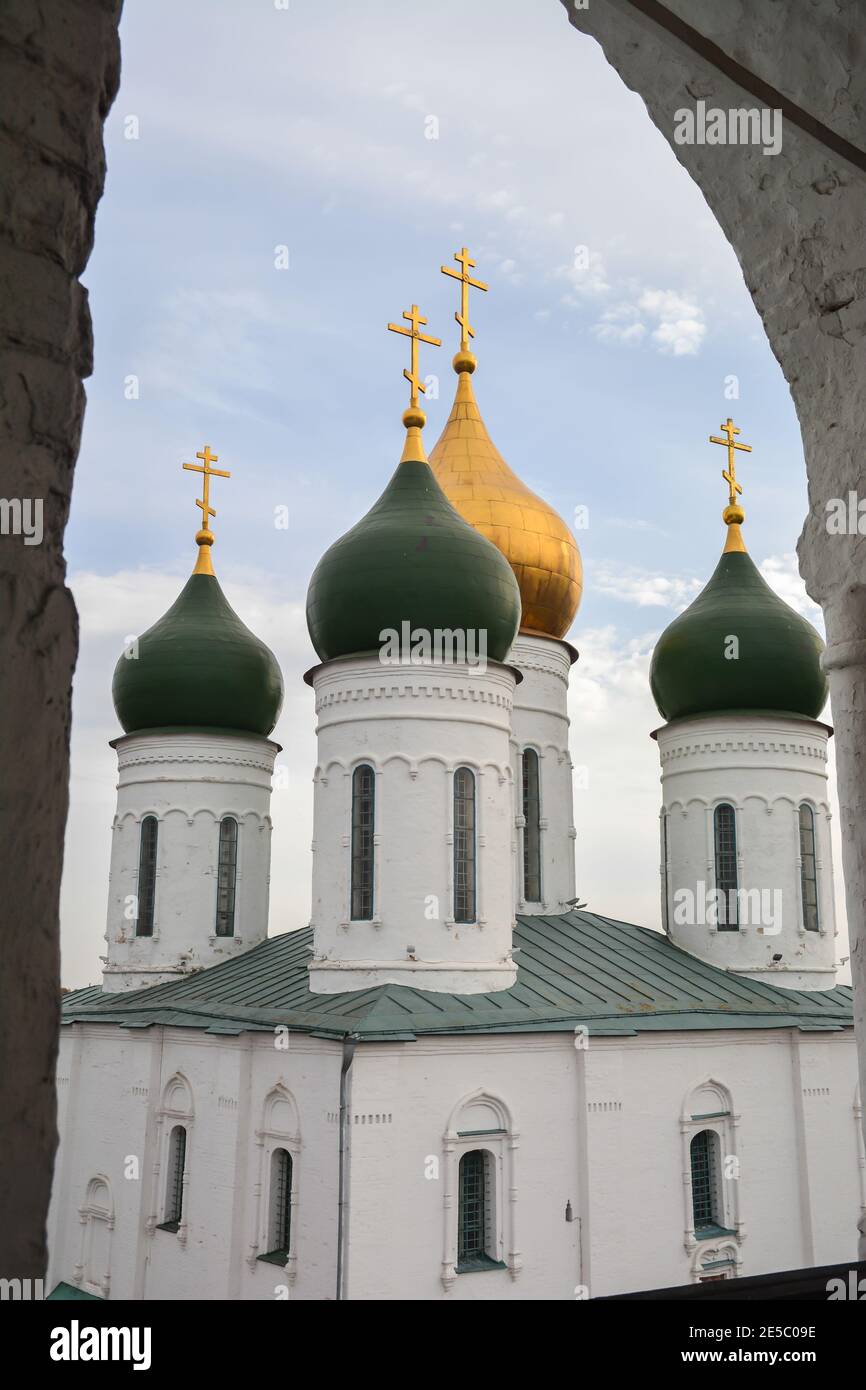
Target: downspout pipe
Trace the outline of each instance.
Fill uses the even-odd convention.
[[[357,1034],[346,1035],[343,1042],[339,1095],[339,1141],[336,1289],[336,1301],[343,1301],[344,1257],[348,1211],[347,1178],[348,1120],[348,1102],[349,1074],[353,1061],[358,1038]]]

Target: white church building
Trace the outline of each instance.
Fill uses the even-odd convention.
[[[855,1259],[866,1188],[850,989],[837,984],[822,640],[764,581],[743,546],[732,422],[724,426],[730,487],[724,554],[704,591],[658,640],[650,677],[661,717],[660,885],[663,933],[578,907],[567,691],[575,651],[566,640],[581,598],[581,559],[568,526],[512,473],[490,440],[473,395],[464,252],[456,400],[441,438],[426,460],[417,368],[420,317],[407,313],[412,359],[404,454],[378,502],[319,562],[308,589],[308,626],[318,662],[307,675],[316,721],[311,925],[268,938],[271,785],[283,681],[274,656],[235,616],[212,570],[208,494],[214,456],[204,449],[198,563],[173,607],[118,661],[113,690],[120,727],[103,983],[65,996],[58,1079],[60,1143],[49,1226],[51,1296],[113,1299],[569,1300]],[[439,633],[458,645],[445,660],[425,647]]]

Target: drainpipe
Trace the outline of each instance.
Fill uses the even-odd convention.
[[[348,1211],[346,1158],[347,1150],[349,1073],[359,1035],[353,1034],[344,1037],[340,1078],[339,1105],[339,1144],[338,1189],[337,1251],[336,1290],[336,1301],[343,1301],[344,1255],[345,1230]]]

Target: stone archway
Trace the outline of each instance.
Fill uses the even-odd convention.
[[[2,719],[0,753],[5,795],[0,802],[0,871],[14,890],[4,902],[4,968],[0,981],[0,1222],[3,1275],[39,1278],[44,1268],[44,1229],[56,1137],[53,1078],[58,1010],[58,900],[67,799],[70,686],[76,651],[76,615],[65,581],[62,545],[85,402],[81,381],[91,370],[90,320],[81,276],[92,246],[94,218],[104,179],[102,128],[119,83],[118,25],[122,0],[66,0],[62,7],[8,0],[0,17],[0,140],[7,170],[0,266],[3,385],[0,394],[0,460],[5,498],[44,499],[44,541],[25,549],[21,535],[0,537]],[[740,260],[744,276],[793,395],[803,433],[811,507],[799,545],[802,573],[826,620],[861,1072],[866,1077],[866,537],[826,533],[826,503],[859,489],[864,441],[857,390],[866,362],[866,154],[863,149],[866,76],[857,0],[729,0],[562,0],[576,29],[596,39],[624,81],[643,97],[651,117],[699,186]],[[769,86],[792,111],[779,155],[769,158],[756,147],[676,145],[673,113],[702,99],[726,108],[741,106]]]
[[[724,0],[562,0],[576,30],[595,39],[626,85],[642,97],[651,118],[695,182],[734,249],[773,350],[791,390],[802,431],[811,504],[798,547],[801,571],[811,596],[823,606],[828,640],[827,660],[836,743],[845,886],[850,933],[861,1085],[866,1086],[866,535],[828,533],[828,502],[854,494],[866,499],[866,429],[862,399],[866,361],[866,24],[857,0]],[[782,110],[782,148],[767,156],[760,145],[676,143],[676,113],[699,103],[726,110],[764,105]]]
[[[88,296],[79,281],[93,244],[94,215],[104,182],[103,123],[119,84],[118,25],[122,0],[70,0],[48,6],[32,0],[6,0],[0,13],[0,154],[4,169],[0,247],[0,486],[12,524],[0,536],[0,873],[3,884],[0,995],[0,1276],[21,1278],[42,1277],[45,1264],[45,1227],[56,1139],[54,1073],[59,1015],[58,901],[67,805],[71,681],[77,650],[77,615],[65,581],[63,542],[84,411],[83,379],[93,370]],[[41,541],[25,544],[25,535],[37,537],[35,503],[41,502]],[[26,507],[27,530],[15,529],[16,508]]]

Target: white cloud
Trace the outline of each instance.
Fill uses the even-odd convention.
[[[651,335],[660,352],[679,356],[696,354],[699,350],[706,332],[702,311],[696,303],[671,290],[645,289],[638,300],[638,310],[657,320],[657,326]]]
[[[563,298],[563,302],[570,307],[579,307],[584,299],[602,296],[609,292],[611,288],[604,259],[600,252],[581,245],[575,247],[573,259],[571,263],[560,266],[555,273],[556,277],[567,281],[569,287]]]
[[[600,341],[612,344],[637,345],[648,335],[659,353],[676,356],[694,355],[699,351],[706,334],[706,326],[700,306],[676,291],[648,288],[635,292],[633,298],[621,301],[607,309],[591,330]]]
[[[601,320],[592,326],[591,332],[601,341],[609,344],[636,345],[642,341],[647,331],[646,325],[637,318],[636,313],[630,306],[621,305],[616,309],[606,311]]]
[[[594,590],[640,607],[660,607],[682,611],[700,591],[704,582],[698,579],[662,576],[632,567],[600,565],[591,569],[591,583]]]

